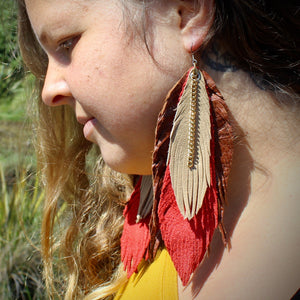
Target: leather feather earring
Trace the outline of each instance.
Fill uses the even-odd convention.
[[[207,250],[215,230],[218,225],[226,244],[226,236],[222,221],[223,206],[233,151],[233,133],[229,120],[228,109],[223,98],[208,74],[198,69],[193,58],[193,66],[170,93],[158,119],[156,138],[156,145],[153,158],[154,202],[150,226],[151,238],[149,255],[154,258],[157,245],[163,242],[169,253],[176,269],[184,285],[188,283],[190,277],[202,260]],[[177,88],[181,90],[178,97],[178,92]],[[168,154],[163,153],[168,149]]]

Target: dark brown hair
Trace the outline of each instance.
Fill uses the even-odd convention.
[[[280,90],[291,91],[299,95],[300,91],[299,80],[300,75],[299,71],[300,57],[299,53],[300,43],[300,6],[298,1],[258,0],[215,0],[216,5],[215,22],[212,30],[215,37],[234,59],[237,65],[244,70],[253,74],[259,77],[268,85]]]

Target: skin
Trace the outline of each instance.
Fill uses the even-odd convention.
[[[98,144],[105,161],[116,170],[128,173],[149,174],[151,169],[151,158],[156,120],[164,98],[171,87],[191,65],[190,52],[200,46],[212,22],[211,15],[213,1],[203,0],[197,13],[193,11],[192,1],[164,1],[152,10],[155,22],[151,22],[151,49],[156,62],[147,53],[144,42],[136,37],[124,21],[122,10],[117,1],[111,0],[91,1],[27,0],[26,5],[33,28],[49,59],[49,66],[43,91],[43,100],[48,106],[69,105],[73,107],[79,122],[85,124],[84,131],[86,138]],[[211,254],[197,269],[189,285],[184,288],[178,280],[179,299],[289,299],[299,287],[300,270],[299,259],[300,248],[299,237],[300,191],[298,181],[300,170],[300,127],[299,107],[283,107],[277,104],[273,93],[262,89],[252,76],[234,67],[224,52],[215,47],[201,63],[216,83],[224,97],[232,115],[236,137],[234,160],[229,182],[229,188],[224,217],[224,221],[232,246],[231,251],[225,251],[217,231],[214,236],[210,249]]]

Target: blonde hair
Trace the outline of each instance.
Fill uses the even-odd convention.
[[[42,254],[44,265],[44,276],[50,297],[59,296],[57,285],[61,287],[64,283],[65,299],[82,298],[97,288],[87,299],[99,299],[113,294],[126,279],[120,261],[120,239],[124,220],[122,214],[125,203],[132,189],[132,181],[130,177],[113,171],[105,165],[97,151],[91,151],[92,147],[91,143],[85,140],[82,131],[82,126],[78,124],[71,109],[65,106],[49,108],[41,100],[41,92],[47,67],[47,58],[34,36],[23,1],[19,1],[19,42],[24,62],[36,78],[37,85],[35,102],[32,106],[34,111],[37,138],[36,143],[36,149],[39,167],[41,171],[43,183],[46,193],[41,233]],[[54,272],[53,262],[58,249],[63,261],[54,266],[60,268]],[[97,160],[96,167],[91,168],[88,163],[89,154],[93,162]],[[59,280],[67,279],[65,283],[53,280],[57,275],[64,271],[64,276],[59,276]],[[56,224],[59,228],[66,227],[65,234],[60,234]]]

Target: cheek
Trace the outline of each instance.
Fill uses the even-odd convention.
[[[91,61],[86,59],[86,57],[83,59],[78,59],[73,61],[70,67],[68,82],[70,86],[71,92],[75,100],[76,100],[85,105],[87,104],[89,98],[93,98],[98,99],[94,96],[99,92],[99,82],[101,82],[101,72],[100,67],[94,64],[91,64]]]
[[[154,64],[152,58],[141,50],[139,55],[133,55],[133,48],[117,46],[107,54],[104,47],[97,46],[102,50],[94,50],[77,52],[72,65],[71,72],[72,91],[73,95],[80,103],[87,112],[97,118],[101,125],[110,131],[119,132],[120,135],[127,136],[138,133],[140,136],[144,133],[147,138],[154,136],[154,131],[157,120],[158,113],[162,107],[164,98],[173,84],[178,79],[171,76],[167,76],[158,69]],[[104,51],[107,55],[103,55]]]

